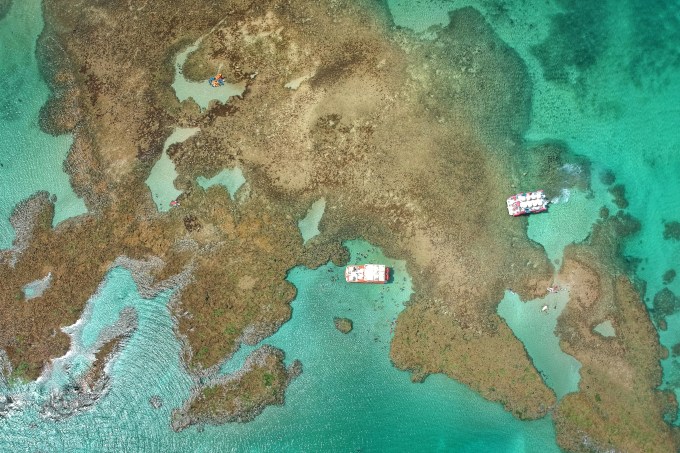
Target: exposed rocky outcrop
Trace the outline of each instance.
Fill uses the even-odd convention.
[[[352,331],[353,327],[353,323],[351,319],[347,318],[334,317],[333,321],[335,326],[337,330],[344,334],[346,334]]]
[[[191,397],[182,408],[173,411],[172,422],[172,429],[179,432],[191,425],[200,424],[219,424],[231,422],[246,422],[254,420],[268,405],[283,405],[285,391],[290,382],[302,372],[301,363],[297,360],[287,369],[283,363],[284,353],[279,349],[266,345],[251,353],[240,370],[230,375],[223,376],[195,389]]]

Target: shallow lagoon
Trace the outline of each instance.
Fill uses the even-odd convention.
[[[182,70],[188,56],[198,48],[200,44],[200,40],[185,49],[176,56],[175,65],[175,76],[172,86],[179,101],[183,101],[189,99],[193,99],[203,110],[207,109],[211,101],[217,101],[226,103],[230,97],[242,95],[245,89],[245,83],[233,84],[226,83],[222,86],[218,87],[214,87],[209,84],[208,80],[197,82],[187,80],[184,76]]]
[[[558,318],[568,302],[569,294],[567,290],[547,294],[544,298],[522,302],[514,292],[507,291],[497,310],[499,315],[504,318],[517,338],[522,341],[535,366],[548,386],[553,389],[559,400],[568,393],[578,391],[581,364],[573,357],[562,351],[559,344],[559,337],[554,334]]]
[[[208,179],[202,176],[197,177],[197,183],[205,190],[215,185],[222,185],[228,192],[232,201],[235,197],[236,193],[246,181],[242,171],[238,166],[232,169],[224,169],[213,177]]]
[[[616,332],[614,326],[610,320],[606,320],[594,327],[593,331],[605,337],[616,337]]]
[[[185,141],[200,131],[200,128],[181,128],[179,127],[174,129],[171,135],[166,139],[161,156],[152,168],[150,174],[145,182],[151,191],[153,199],[156,204],[157,208],[161,213],[170,209],[170,203],[178,197],[183,192],[175,188],[174,182],[178,175],[174,163],[167,154],[167,150],[171,145]]]
[[[14,232],[9,222],[9,217],[17,204],[41,189],[56,195],[54,225],[70,217],[85,213],[87,209],[82,199],[77,197],[70,185],[69,178],[62,167],[72,142],[71,135],[54,137],[43,132],[39,127],[38,118],[41,106],[47,101],[49,89],[41,77],[35,55],[36,40],[43,27],[39,0],[14,1],[7,16],[0,21],[0,98],[0,249],[10,248],[14,237]]]
[[[320,222],[325,210],[326,202],[324,198],[321,198],[313,203],[306,213],[305,217],[298,222],[298,226],[304,242],[305,243],[315,236],[320,234],[319,225]]]

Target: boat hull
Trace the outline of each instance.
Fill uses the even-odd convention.
[[[378,284],[386,284],[390,278],[390,270],[388,266],[377,264],[366,264],[364,265],[351,265],[346,267],[345,272],[345,276],[346,282],[351,283]]]
[[[543,190],[538,190],[534,192],[520,193],[509,197],[506,202],[509,215],[516,217],[526,215],[547,211],[548,201]]]

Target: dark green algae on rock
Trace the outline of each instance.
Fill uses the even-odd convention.
[[[231,422],[249,422],[259,415],[268,405],[283,405],[285,400],[285,391],[292,380],[299,376],[302,371],[302,363],[297,359],[287,368],[284,362],[285,353],[281,350],[268,345],[264,345],[250,354],[241,369],[235,373],[221,377],[206,385],[195,389],[191,398],[180,408],[173,411],[171,425],[173,430],[178,432],[194,424],[219,424]]]
[[[0,0],[0,20],[1,20],[6,16],[10,9],[12,4],[12,0]]]

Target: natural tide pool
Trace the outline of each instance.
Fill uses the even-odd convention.
[[[601,199],[580,190],[571,190],[568,195],[564,194],[548,205],[548,212],[529,216],[527,234],[530,239],[542,245],[549,259],[559,269],[562,259],[564,248],[569,244],[582,242],[587,239],[591,232],[593,224],[599,219],[599,212],[601,207],[606,205],[606,200]]]
[[[305,243],[315,236],[320,234],[319,225],[324,213],[326,205],[325,199],[321,198],[313,203],[306,213],[305,217],[298,222],[298,226],[303,239],[303,243]]]
[[[237,192],[246,182],[246,180],[240,167],[236,167],[231,169],[224,169],[211,178],[206,178],[200,175],[197,179],[197,183],[205,190],[215,185],[222,185],[227,191],[231,199],[234,200]]]
[[[610,320],[606,320],[594,327],[593,331],[599,334],[604,337],[616,337],[616,332],[614,326]]]
[[[179,101],[183,101],[189,99],[193,99],[203,111],[208,108],[211,101],[216,101],[226,103],[230,97],[242,95],[245,89],[245,83],[234,84],[226,83],[222,86],[218,87],[214,87],[209,84],[208,80],[195,82],[187,80],[184,76],[182,68],[190,54],[198,49],[201,40],[200,39],[195,43],[190,45],[176,56],[175,63],[175,74],[172,86]]]
[[[508,290],[501,301],[497,309],[498,314],[503,317],[515,335],[524,345],[536,368],[540,373],[545,383],[554,390],[559,400],[568,393],[578,391],[581,364],[573,357],[562,351],[559,344],[559,338],[554,332],[557,324],[557,320],[569,300],[569,294],[566,289],[555,293],[550,293],[541,298],[524,302],[520,300],[518,295]]]
[[[45,277],[33,281],[26,284],[22,289],[24,296],[25,300],[30,300],[41,296],[44,291],[48,289],[51,283],[52,278],[52,274],[48,273]]]
[[[151,191],[153,199],[159,212],[164,212],[169,210],[171,206],[170,203],[183,193],[174,186],[174,182],[178,175],[174,163],[167,154],[167,150],[171,145],[185,141],[200,131],[199,127],[189,128],[176,127],[173,131],[171,135],[166,139],[161,156],[152,168],[150,174],[145,182]]]

